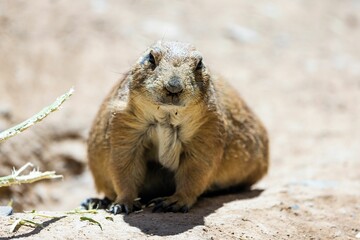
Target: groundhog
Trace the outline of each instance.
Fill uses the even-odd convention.
[[[155,205],[153,211],[187,212],[203,193],[225,189],[236,186],[250,186],[262,178],[267,171],[269,154],[267,133],[263,125],[237,93],[226,81],[212,74],[203,60],[201,53],[188,43],[159,41],[147,50],[119,83],[114,87],[101,106],[93,124],[88,141],[88,153],[89,165],[94,178],[97,190],[105,195],[104,199],[91,198],[82,203],[85,208],[94,207],[105,208],[113,214],[128,213],[141,208],[141,201]]]

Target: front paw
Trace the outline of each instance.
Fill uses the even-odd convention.
[[[81,203],[81,207],[87,210],[96,209],[107,209],[110,204],[111,204],[111,200],[106,197],[102,199],[96,198],[90,198],[86,199]]]
[[[141,203],[137,200],[129,203],[118,203],[114,202],[106,211],[115,215],[122,213],[124,213],[127,215],[134,211],[137,211],[142,209]]]
[[[187,213],[195,201],[196,200],[191,200],[181,197],[173,195],[174,196],[156,198],[150,201],[147,205],[148,206],[155,204],[153,205],[155,205],[152,211],[153,212],[178,212]]]

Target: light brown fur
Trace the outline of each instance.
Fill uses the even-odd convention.
[[[147,50],[122,81],[115,86],[102,105],[93,125],[88,142],[88,151],[89,163],[97,189],[113,202],[110,211],[114,213],[133,211],[134,199],[153,189],[161,198],[155,199],[156,209],[167,211],[187,211],[202,193],[241,185],[249,186],[256,182],[268,171],[268,140],[266,131],[258,119],[234,90],[222,79],[211,74],[202,62],[201,54],[191,45],[175,42],[159,42]],[[170,94],[166,87],[170,79],[180,79],[182,91],[177,94]],[[168,170],[173,176],[173,182],[155,171],[147,165],[153,162],[161,166],[156,171]],[[175,184],[173,195],[164,197],[173,183]]]

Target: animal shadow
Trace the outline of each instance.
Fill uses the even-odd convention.
[[[152,213],[150,208],[145,208],[144,211],[136,214],[131,214],[124,217],[124,221],[130,225],[139,229],[144,233],[152,235],[163,236],[175,235],[186,231],[200,225],[204,225],[204,218],[213,213],[226,203],[237,200],[247,199],[251,199],[259,196],[264,191],[261,189],[255,189],[253,190],[248,190],[240,192],[229,191],[225,191],[208,194],[200,197],[194,207],[187,213]]]

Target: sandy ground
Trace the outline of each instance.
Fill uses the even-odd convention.
[[[36,209],[64,218],[52,220],[38,217],[34,220],[44,223],[45,229],[22,227],[15,233],[8,233],[9,226],[18,217],[31,217],[18,212],[11,217],[0,217],[0,239],[12,238],[47,239],[85,239],[89,238],[126,239],[355,239],[360,237],[360,0],[296,0],[258,1],[234,0],[212,1],[143,1],[139,0],[119,1],[102,0],[56,1],[34,1],[2,0],[0,4],[0,131],[34,114],[72,86],[76,89],[75,95],[66,103],[61,111],[55,113],[38,126],[0,145],[0,175],[9,174],[12,166],[19,167],[30,160],[43,170],[56,170],[65,176],[63,181],[43,182],[29,186],[19,186],[0,190],[0,203],[5,204],[13,198],[16,211]],[[102,224],[103,232],[97,225],[80,221],[80,216],[59,212],[75,208],[83,198],[96,195],[91,177],[86,166],[86,140],[88,129],[101,101],[112,86],[147,47],[158,39],[192,42],[203,53],[204,59],[214,72],[222,74],[237,89],[263,121],[269,131],[271,144],[271,167],[268,175],[249,192],[200,199],[189,214],[152,214],[149,209],[137,214],[113,217],[114,221],[106,220],[106,212],[91,216]]]

